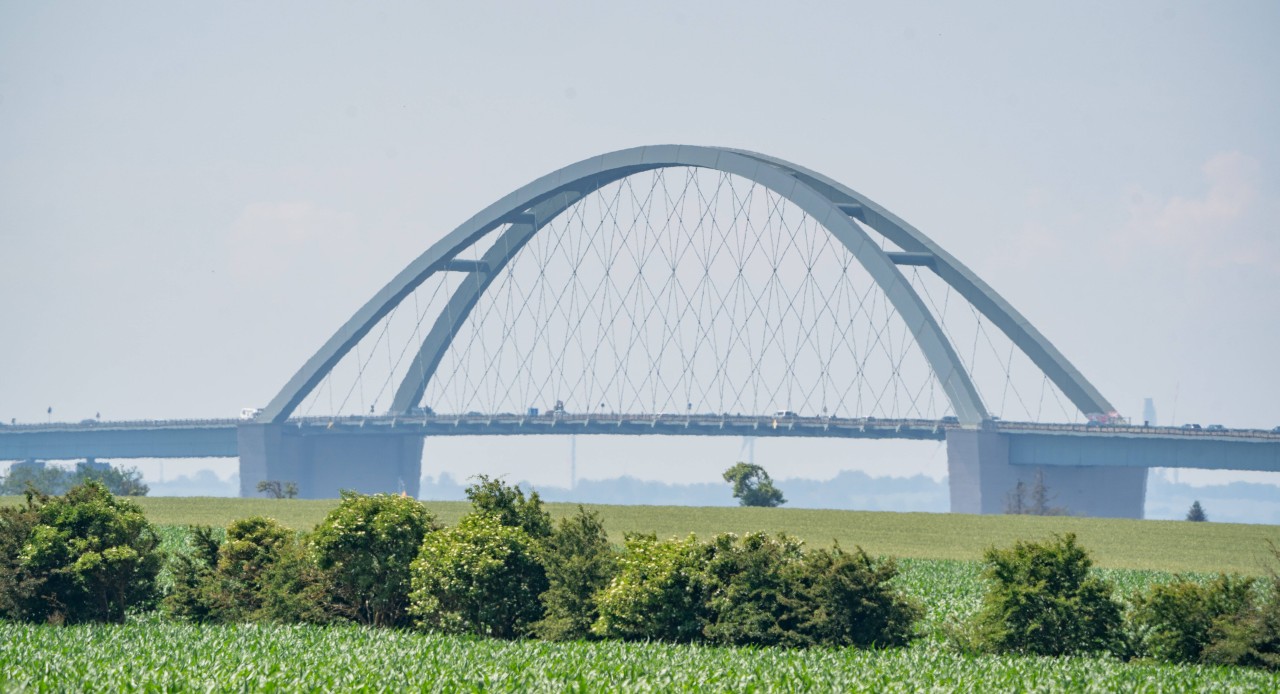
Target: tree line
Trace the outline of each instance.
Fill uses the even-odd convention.
[[[224,529],[191,527],[184,550],[169,555],[136,503],[113,495],[99,482],[88,482],[57,497],[28,492],[25,504],[0,508],[0,618],[54,624],[124,621],[128,614],[158,608],[166,618],[202,623],[268,622],[328,624],[342,622],[509,639],[585,640],[606,639],[787,647],[900,647],[921,636],[922,607],[894,585],[898,570],[893,559],[873,559],[859,548],[806,550],[794,537],[750,533],[660,540],[653,534],[628,535],[622,548],[611,545],[598,515],[582,509],[554,524],[538,498],[500,480],[481,477],[466,490],[473,509],[452,527],[443,527],[424,504],[403,496],[344,493],[337,507],[311,533],[299,533],[261,516],[234,521]],[[1274,573],[1266,580],[1224,575],[1209,581],[1182,578],[1150,587],[1124,605],[1111,585],[1093,572],[1088,554],[1070,534],[985,552],[982,576],[987,588],[980,609],[968,622],[947,627],[948,643],[967,652],[1048,655],[1107,653],[1122,657],[1280,668],[1280,578]]]

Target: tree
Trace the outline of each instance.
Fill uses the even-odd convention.
[[[1215,580],[1204,582],[1180,577],[1169,583],[1153,585],[1133,598],[1129,619],[1135,646],[1140,655],[1178,663],[1204,662],[1205,651],[1221,651],[1230,624],[1254,610],[1254,579],[1231,575],[1220,574]]]
[[[10,467],[8,474],[0,478],[0,495],[22,495],[29,489],[37,494],[52,495],[64,494],[71,486],[69,472],[61,467],[51,466],[37,462],[35,463],[16,463]]]
[[[812,611],[802,592],[805,584],[804,558],[801,542],[785,535],[771,537],[760,531],[743,535],[720,534],[710,544],[710,556],[705,569],[710,586],[707,623],[703,631],[709,641],[720,644],[793,647],[810,645],[814,642],[802,628],[802,624]]]
[[[702,640],[704,628],[710,616],[707,604],[712,587],[704,568],[710,555],[709,547],[692,536],[659,542],[653,534],[627,536],[617,575],[599,597],[599,618],[591,630],[600,637],[642,641],[653,640],[673,642],[688,642]]]
[[[289,499],[297,498],[298,490],[296,483],[290,481],[270,480],[259,481],[256,487],[257,491],[266,494],[269,498],[278,499],[286,498]]]
[[[1105,651],[1119,652],[1123,645],[1121,605],[1112,598],[1113,586],[1090,573],[1092,562],[1085,550],[1077,544],[1075,535],[1068,533],[1043,543],[1018,541],[1009,549],[988,548],[984,555],[986,565],[982,573],[988,587],[974,622],[973,645],[982,650],[1040,655],[1064,655]]]
[[[135,467],[126,469],[103,464],[77,463],[76,468],[72,470],[37,462],[12,466],[8,475],[0,479],[0,495],[20,495],[29,487],[42,495],[62,495],[74,486],[91,481],[101,482],[114,496],[145,496],[149,490],[149,486],[142,482],[142,473]]]
[[[407,626],[410,586],[410,566],[417,556],[425,537],[441,528],[434,515],[420,502],[413,498],[384,494],[368,496],[343,490],[340,503],[315,530],[310,541],[320,568],[331,573],[333,589],[340,604],[346,607],[357,622],[377,626]]]
[[[617,569],[617,561],[599,515],[579,506],[577,514],[560,520],[552,535],[543,545],[542,560],[548,580],[548,588],[541,596],[546,616],[534,626],[535,633],[546,640],[579,640],[591,637],[590,628],[599,615],[597,594],[608,586]]]
[[[120,496],[145,496],[149,491],[149,486],[142,482],[142,473],[135,467],[127,469],[103,464],[93,465],[86,462],[77,463],[76,469],[72,477],[72,484],[83,484],[90,481],[97,481],[103,484],[112,494]]]
[[[1005,513],[1012,515],[1030,515],[1051,516],[1068,515],[1068,510],[1063,507],[1050,506],[1053,497],[1044,481],[1043,470],[1037,470],[1036,476],[1029,493],[1024,482],[1020,478],[1012,491],[1007,495]]]
[[[1199,501],[1195,499],[1186,516],[1186,521],[1199,522],[1207,522],[1208,518]]]
[[[786,502],[781,491],[775,487],[768,473],[760,466],[748,463],[738,462],[723,473],[723,479],[733,485],[733,496],[739,499],[741,506],[776,507]]]
[[[466,488],[466,496],[472,503],[475,512],[493,516],[504,526],[522,528],[532,539],[541,540],[551,536],[553,528],[550,516],[543,508],[540,497],[536,491],[531,492],[527,499],[518,485],[508,485],[502,480],[478,474],[475,483]]]
[[[535,543],[523,529],[502,524],[491,514],[474,513],[464,516],[457,526],[426,535],[417,559],[413,560],[409,612],[417,617],[419,626],[448,633],[466,633],[508,639],[524,637],[530,633],[532,625],[543,617],[542,605],[538,598],[548,587],[545,572],[537,560]]]
[[[853,553],[837,547],[809,552],[805,558],[805,621],[802,628],[815,643],[837,647],[855,646],[865,648],[906,646],[915,635],[917,622],[923,615],[923,609],[893,585],[893,580],[898,574],[897,564],[891,559],[874,561],[858,546]]]
[[[0,604],[9,603],[10,616],[28,621],[63,623],[94,622],[123,622],[128,611],[150,605],[156,596],[156,579],[162,563],[159,538],[136,503],[114,497],[100,482],[90,482],[70,489],[65,496],[53,497],[27,493],[27,510],[20,522],[28,530],[17,558],[4,566],[15,574],[0,583],[7,589],[12,586],[20,591],[15,600],[5,597]],[[12,538],[3,543],[12,546]]]

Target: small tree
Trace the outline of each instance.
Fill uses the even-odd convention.
[[[707,623],[703,631],[709,641],[726,645],[801,646],[811,645],[814,641],[800,627],[811,611],[802,593],[805,578],[804,559],[800,541],[781,534],[776,538],[758,532],[742,535],[722,534],[712,540],[705,570],[710,587]]]
[[[683,540],[675,539],[659,542],[653,534],[627,536],[624,554],[619,558],[619,572],[599,597],[599,618],[591,630],[598,636],[631,640],[656,640],[674,642],[700,641],[709,616],[707,604],[712,584],[703,570],[709,555],[708,548],[691,535]]]
[[[1213,642],[1206,646],[1200,658],[1205,663],[1253,666],[1280,672],[1280,571],[1280,552],[1273,543],[1268,542],[1270,550],[1275,560],[1275,565],[1269,568],[1266,589],[1261,597],[1255,597],[1253,604],[1245,607],[1234,617],[1217,621],[1214,626]]]
[[[1020,478],[1015,486],[1007,496],[1005,513],[1013,515],[1032,515],[1049,516],[1068,515],[1068,509],[1049,505],[1053,497],[1044,481],[1043,470],[1038,470],[1029,492],[1024,482]]]
[[[206,527],[192,527],[188,536],[189,549],[174,557],[170,567],[172,585],[164,600],[164,607],[171,616],[195,622],[234,623],[249,621],[265,621],[281,623],[327,623],[334,620],[328,576],[318,568],[299,535],[271,518],[256,516],[234,521],[226,528],[224,541],[219,540],[213,529]]]
[[[552,535],[553,528],[550,516],[543,508],[540,497],[536,491],[531,492],[527,499],[518,485],[509,485],[500,479],[479,475],[476,482],[466,488],[466,496],[472,503],[475,512],[495,517],[502,525],[521,528],[532,538],[539,541]]]
[[[97,481],[101,483],[113,494],[120,496],[145,496],[149,491],[149,486],[142,481],[142,473],[135,466],[127,469],[103,464],[97,465],[91,465],[85,462],[77,463],[76,469],[72,476],[72,484],[83,484],[90,481]]]
[[[1129,617],[1129,623],[1134,633],[1135,646],[1141,655],[1179,663],[1193,663],[1201,661],[1205,651],[1222,641],[1223,631],[1229,621],[1238,619],[1254,608],[1253,587],[1254,579],[1236,576],[1220,575],[1211,582],[1203,583],[1184,578],[1168,583],[1154,585],[1134,598]]]
[[[31,618],[28,613],[38,602],[34,600],[45,580],[43,576],[32,574],[24,565],[21,554],[34,528],[39,522],[38,507],[35,502],[36,494],[28,491],[25,505],[0,507],[0,619],[22,620]]]
[[[1085,551],[1078,545],[1074,534],[1066,534],[1044,543],[1018,542],[1009,549],[989,548],[984,555],[986,566],[982,574],[989,586],[975,618],[973,640],[978,648],[995,652],[1013,652],[1037,655],[1062,655],[1103,651],[1119,652],[1122,646],[1121,606],[1112,598],[1113,586],[1090,573],[1091,561]]]
[[[122,622],[130,610],[151,605],[156,593],[156,580],[162,561],[158,537],[137,504],[114,497],[101,483],[91,482],[73,488],[60,498],[28,494],[28,520],[34,520],[16,559],[16,580],[7,584],[28,587],[17,606],[17,617],[31,621],[68,622]]]
[[[411,498],[385,494],[368,496],[343,490],[340,503],[313,532],[311,540],[319,567],[331,573],[334,592],[339,604],[345,606],[357,622],[378,626],[407,625],[410,585],[410,566],[417,556],[425,537],[440,528],[433,514],[420,502]]]
[[[412,565],[412,587],[410,613],[417,617],[419,626],[449,633],[467,633],[507,639],[527,636],[532,625],[544,616],[538,596],[547,590],[546,574],[537,560],[534,542],[522,528],[503,525],[493,515],[477,513],[464,516],[457,526],[429,534],[422,543],[421,552]]]
[[[608,586],[617,569],[617,561],[599,515],[580,506],[576,515],[560,520],[553,534],[543,545],[542,562],[545,568],[549,587],[541,596],[546,616],[534,626],[535,633],[547,640],[576,640],[591,637],[590,628],[599,615],[597,594]]]
[[[1186,521],[1199,522],[1207,522],[1208,518],[1199,501],[1195,499],[1186,516]]]
[[[0,479],[0,495],[14,495],[24,493],[27,488],[33,488],[38,494],[53,495],[64,495],[71,487],[93,481],[103,484],[110,493],[119,496],[145,496],[150,489],[142,480],[142,474],[136,467],[122,468],[103,464],[95,465],[80,461],[73,470],[41,463],[13,465],[8,474]]]
[[[69,472],[61,467],[47,465],[38,463],[15,464],[11,466],[7,474],[0,478],[0,495],[20,495],[31,489],[36,495],[55,495],[64,494],[72,485]]]
[[[256,487],[258,492],[263,493],[270,498],[277,499],[285,498],[290,499],[296,498],[298,494],[298,489],[296,483],[290,481],[270,480],[259,481]]]
[[[891,559],[874,561],[859,547],[852,553],[837,547],[813,551],[806,555],[805,621],[803,628],[813,642],[834,647],[894,647],[907,645],[915,635],[917,622],[923,615],[923,609],[893,586],[892,581],[898,574],[897,564]]]
[[[775,487],[769,475],[761,466],[743,462],[738,462],[723,473],[723,479],[733,485],[733,496],[739,499],[741,506],[776,507],[786,502],[781,491]]]

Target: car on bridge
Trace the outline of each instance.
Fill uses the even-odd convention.
[[[1206,430],[1213,431],[1226,431],[1226,426],[1219,424],[1209,424],[1206,428]]]

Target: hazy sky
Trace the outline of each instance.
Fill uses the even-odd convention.
[[[39,422],[51,405],[56,419],[233,416],[244,405],[262,405],[352,312],[424,248],[484,206],[535,177],[593,154],[654,142],[724,145],[768,153],[820,171],[872,197],[931,236],[1008,298],[1124,413],[1140,416],[1143,397],[1155,397],[1160,420],[1272,427],[1280,420],[1280,41],[1280,3],[1002,3],[932,6],[910,3],[647,2],[643,3],[31,3],[0,0],[0,418]],[[702,442],[680,455],[710,462],[665,470],[644,461],[671,444],[653,443],[642,456],[603,440],[579,444],[579,476],[605,470],[709,480],[738,453],[739,441]],[[791,474],[833,474],[839,467],[942,473],[937,446],[909,446],[898,468],[879,447],[757,449]],[[566,442],[556,440],[530,454],[513,442],[486,442],[494,461],[517,457],[563,481]],[[428,443],[428,454],[452,460],[476,442]]]

